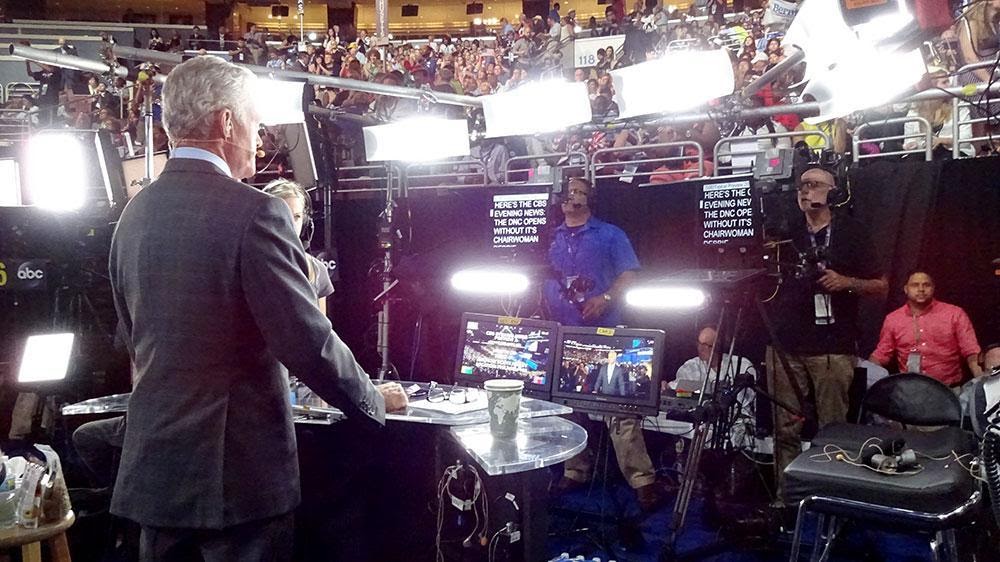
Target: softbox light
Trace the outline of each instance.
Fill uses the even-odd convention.
[[[52,129],[40,131],[30,137],[24,145],[22,173],[23,196],[22,204],[60,212],[87,210],[107,210],[114,202],[124,200],[125,195],[119,155],[111,140],[109,131],[103,130],[88,130]]]
[[[626,291],[625,303],[634,308],[649,310],[679,310],[700,308],[708,300],[704,291],[698,287],[684,286],[673,284],[660,284],[654,283],[636,286]]]
[[[820,115],[804,119],[807,123],[815,124],[847,115],[857,111],[886,104],[907,91],[923,77],[926,69],[920,49],[902,53],[857,49],[853,58],[847,57],[831,69],[816,76],[808,83],[803,93],[816,99],[820,107]]]
[[[28,336],[18,373],[18,383],[31,383],[63,380],[67,375],[75,337],[73,333],[59,333]]]
[[[19,206],[22,204],[21,191],[21,184],[18,164],[15,159],[0,159],[0,207]]]
[[[283,124],[304,123],[303,101],[304,83],[300,82],[281,81],[263,77],[259,77],[256,83],[256,104],[260,117],[261,124],[269,126]]]
[[[735,85],[733,69],[728,53],[724,50],[698,51],[677,50],[669,52],[661,58],[616,70],[611,72],[621,119],[656,113],[681,111],[695,108],[715,99],[732,93]]]
[[[905,48],[894,37],[907,37],[906,31],[917,28],[912,15],[907,9],[904,2],[885,7],[878,13],[858,21],[853,28],[845,21],[840,2],[810,0],[803,3],[782,42],[787,45],[794,45],[804,51],[806,64],[805,79],[809,81],[803,93],[814,98],[820,106],[820,115],[806,119],[807,123],[815,124],[868,108],[885,104],[905,92],[920,80],[926,71],[919,49]]]
[[[470,155],[470,147],[468,125],[465,120],[421,117],[384,125],[364,127],[363,134],[367,160],[371,162],[376,161],[400,161],[423,162],[453,157]]]
[[[511,91],[481,97],[486,127],[486,138],[535,134],[555,131],[590,121],[593,116],[585,82],[568,82],[561,80],[547,80],[525,84]]]
[[[453,289],[459,292],[482,294],[518,294],[523,292],[530,286],[530,278],[522,272],[514,271],[499,266],[493,269],[485,268],[464,269],[455,272],[450,279],[450,283]]]

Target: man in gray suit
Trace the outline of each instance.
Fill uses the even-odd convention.
[[[110,268],[114,300],[135,373],[121,462],[112,502],[112,512],[141,524],[140,556],[144,560],[289,560],[292,552],[293,510],[300,500],[296,445],[288,392],[287,366],[321,397],[340,408],[362,429],[384,425],[385,411],[405,407],[406,398],[399,384],[375,387],[315,304],[316,296],[307,278],[308,265],[286,203],[237,181],[254,175],[258,113],[254,106],[255,77],[247,70],[214,57],[197,57],[174,68],[163,87],[163,122],[174,150],[161,176],[129,201],[112,240]]]
[[[607,356],[607,363],[603,365],[599,368],[597,377],[594,387],[594,393],[619,396],[626,396],[626,377],[623,366],[617,364],[617,352],[611,349]]]

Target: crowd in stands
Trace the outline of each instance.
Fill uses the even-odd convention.
[[[764,10],[727,14],[724,1],[710,0],[707,7],[682,13],[640,0],[629,13],[619,0],[608,6],[603,20],[578,21],[574,11],[562,13],[557,2],[547,17],[501,19],[490,40],[441,37],[379,45],[364,29],[347,36],[337,25],[305,42],[293,35],[278,35],[252,24],[241,37],[221,28],[206,35],[196,26],[185,39],[176,31],[168,38],[153,30],[146,48],[168,52],[197,51],[226,52],[234,61],[273,68],[473,96],[509,91],[529,80],[562,75],[587,84],[595,123],[615,121],[619,112],[610,71],[660,56],[677,49],[725,48],[730,52],[738,90],[786,58],[782,45],[784,22],[768,22]],[[599,150],[688,141],[689,146],[651,147],[645,157],[666,160],[645,166],[652,180],[670,181],[689,176],[699,167],[710,173],[716,166],[737,170],[751,165],[740,152],[801,144],[820,149],[827,142],[814,132],[825,132],[838,152],[848,151],[853,130],[861,123],[892,116],[921,116],[931,124],[934,148],[950,154],[952,139],[952,101],[888,106],[818,125],[808,125],[793,113],[727,123],[712,120],[681,126],[634,126],[612,129],[571,131],[553,135],[505,140],[511,153],[532,154],[577,151],[592,155]],[[37,81],[54,87],[33,99],[17,98],[7,105],[31,115],[32,125],[96,126],[129,135],[133,141],[142,142],[142,100],[155,87],[149,78],[155,69],[146,64],[136,84],[41,66],[40,70],[29,63],[28,74]],[[939,40],[929,43],[929,87],[953,84],[958,66],[995,57],[996,49],[980,46],[996,33],[994,2],[977,2]],[[314,105],[370,119],[369,123],[396,120],[425,110],[476,119],[475,110],[446,105],[424,106],[422,101],[384,96],[328,86],[316,86]],[[861,143],[865,153],[920,149],[925,145],[913,123],[868,128],[868,138],[912,134],[908,139]],[[762,88],[749,102],[752,107],[791,104],[801,101],[792,86],[803,79],[801,67]],[[623,46],[599,50],[594,66],[573,68],[574,39],[624,35]],[[753,136],[771,133],[790,133],[787,137],[732,142],[715,163],[711,155],[719,137]],[[960,126],[960,139],[982,134],[991,123]],[[956,77],[964,83],[990,79],[990,68]],[[967,142],[960,147],[963,155],[994,151],[991,143],[975,146]],[[358,145],[360,137],[356,128],[344,127],[346,145]],[[36,108],[57,105],[59,110],[48,118]],[[608,171],[619,169],[612,158],[605,164]],[[363,162],[357,151],[347,164]],[[966,121],[971,115],[964,107],[959,117]],[[982,117],[987,109],[974,110],[972,117]],[[712,104],[722,109],[723,99]],[[103,36],[109,48],[113,39]],[[703,161],[698,163],[698,144]]]

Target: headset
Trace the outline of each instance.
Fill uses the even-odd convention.
[[[863,460],[865,464],[879,472],[896,473],[903,473],[917,469],[918,465],[916,453],[913,449],[907,448],[904,439],[898,438],[889,442],[886,448],[878,453],[870,453],[863,456]]]
[[[311,197],[307,190],[300,184],[294,181],[286,179],[277,179],[267,184],[262,190],[263,192],[276,197],[283,198],[290,196],[297,196],[303,199],[304,203],[303,218],[303,225],[299,237],[305,248],[309,247],[315,230],[314,223],[312,216],[312,204]]]
[[[594,183],[583,177],[574,176],[572,177],[566,177],[562,180],[561,191],[559,195],[559,203],[560,205],[568,200],[569,196],[569,187],[572,182],[577,182],[582,183],[587,186],[586,206],[593,213],[596,199],[595,188]]]
[[[851,161],[849,156],[839,154],[833,150],[827,149],[817,152],[805,146],[797,146],[796,151],[797,169],[796,182],[800,182],[802,174],[813,169],[820,169],[830,174],[834,180],[834,187],[829,191],[826,205],[832,208],[842,207],[850,201],[851,195],[851,189],[848,171]]]

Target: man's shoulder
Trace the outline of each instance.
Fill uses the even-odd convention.
[[[957,305],[938,300],[934,300],[934,307],[936,313],[952,316],[958,316],[966,314],[963,308]]]
[[[893,322],[897,322],[909,318],[908,308],[908,304],[904,304],[901,306],[896,308],[887,314],[885,319],[885,323]]]
[[[680,368],[681,369],[692,367],[696,367],[699,360],[698,355],[694,357],[690,358],[683,363]]]
[[[833,221],[834,221],[835,237],[838,231],[858,235],[867,235],[869,231],[868,225],[847,212],[835,214]]]
[[[133,200],[137,207],[152,205],[151,211],[156,212],[172,205],[220,205],[225,207],[227,216],[253,213],[273,197],[269,195],[223,174],[211,162],[189,159],[171,159],[162,174],[149,186],[138,193]]]
[[[592,216],[588,221],[588,226],[591,228],[596,230],[605,235],[625,235],[624,231],[618,226]]]

